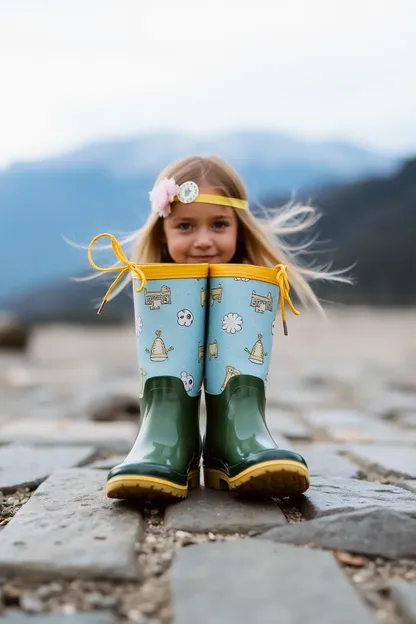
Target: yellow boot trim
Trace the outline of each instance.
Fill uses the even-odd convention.
[[[221,470],[213,469],[204,469],[204,479],[206,487],[218,490],[224,490],[237,491],[245,493],[262,494],[269,496],[285,496],[301,494],[309,488],[310,482],[309,469],[305,466],[295,461],[287,460],[272,460],[254,465],[234,477],[230,477]]]
[[[279,287],[279,303],[284,332],[287,336],[287,329],[285,307],[286,300],[291,310],[295,315],[299,315],[299,311],[294,306],[290,296],[290,286],[287,274],[287,265],[279,264],[273,268],[242,264],[215,264],[209,266],[209,276],[218,278],[222,277],[251,279],[275,285]]]
[[[187,485],[180,485],[165,479],[143,475],[118,475],[109,480],[106,485],[106,493],[107,497],[120,499],[131,498],[164,497],[185,499],[189,490],[199,487],[199,477],[200,473],[199,468],[189,472]]]
[[[97,312],[100,315],[113,290],[126,275],[131,271],[135,284],[136,292],[141,292],[146,286],[147,280],[166,279],[202,278],[208,276],[208,264],[185,264],[163,263],[136,264],[128,259],[116,237],[109,233],[101,233],[92,239],[88,248],[88,260],[92,267],[98,271],[105,273],[118,273],[108,289]],[[95,263],[92,257],[92,250],[94,246],[101,238],[109,238],[111,242],[111,246],[119,264],[108,267],[101,267]]]
[[[252,279],[276,285],[280,285],[279,284],[276,278],[276,268],[251,265],[247,264],[211,264],[209,267],[209,277],[222,277],[241,278]]]

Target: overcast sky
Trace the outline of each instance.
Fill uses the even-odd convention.
[[[0,167],[20,159],[33,159],[57,153],[95,140],[166,129],[186,133],[209,133],[237,129],[271,129],[310,139],[345,139],[387,152],[416,154],[416,0],[18,0],[0,0]]]

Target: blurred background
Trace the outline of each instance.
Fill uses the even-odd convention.
[[[96,233],[108,231],[121,236],[139,227],[148,215],[148,192],[161,168],[174,159],[188,154],[217,154],[232,163],[248,186],[251,201],[277,207],[292,199],[309,202],[323,212],[317,230],[319,241],[307,260],[321,262],[332,259],[334,269],[354,264],[355,286],[325,286],[318,293],[327,302],[370,306],[410,306],[416,303],[414,236],[416,232],[416,83],[414,76],[416,7],[413,0],[327,0],[255,3],[213,0],[203,4],[185,0],[142,3],[136,0],[0,1],[0,259],[0,309],[31,324],[55,321],[108,322],[131,318],[130,306],[122,296],[107,308],[104,320],[96,317],[94,305],[106,288],[101,280],[79,284],[69,279],[90,272],[85,251],[68,245],[65,238],[85,246]]]

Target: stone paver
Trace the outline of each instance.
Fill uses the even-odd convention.
[[[352,479],[315,477],[312,481],[309,490],[302,496],[297,499],[297,504],[307,519],[349,511],[354,511],[366,507],[381,506],[416,517],[416,495],[401,488],[394,486]]]
[[[98,450],[118,452],[129,452],[137,434],[137,425],[127,422],[118,422],[102,423],[79,420],[47,420],[17,419],[0,425],[0,444],[12,443],[53,445],[71,444],[92,446]]]
[[[325,444],[320,444],[308,446],[301,446],[296,444],[294,449],[304,457],[307,463],[312,477],[313,476],[356,478],[360,468],[347,458],[338,454],[333,450],[327,448]]]
[[[306,412],[304,416],[311,425],[321,428],[341,427],[345,427],[363,426],[369,419],[360,412],[354,410],[334,409],[322,409],[320,410],[313,410]]]
[[[79,466],[86,463],[93,458],[96,452],[92,447],[79,446],[35,447],[20,445],[0,446],[0,490],[4,493],[15,491],[18,487],[28,487],[32,489],[38,485],[55,470]]]
[[[391,584],[391,594],[401,614],[404,618],[404,624],[416,624],[416,582],[409,582],[399,581]]]
[[[416,478],[416,448],[407,448],[402,446],[398,447],[385,445],[354,445],[349,447],[350,451],[368,464],[383,472],[390,474],[395,473],[405,477]]]
[[[304,416],[312,426],[318,427],[324,430],[333,440],[351,442],[373,442],[404,444],[416,444],[416,431],[405,430],[378,420],[368,415],[357,411],[347,410],[328,409],[316,411],[305,412]]]
[[[416,428],[416,411],[412,412],[407,412],[400,414],[400,418],[399,419],[401,424],[407,427],[414,428]]]
[[[59,577],[88,579],[92,578],[135,579],[137,574],[135,546],[142,533],[143,521],[138,512],[105,497],[104,490],[106,475],[101,471],[78,468],[58,471],[41,484],[32,497],[18,512],[0,535],[0,574],[16,573],[48,579]]]
[[[296,421],[294,417],[290,415],[290,413],[274,408],[267,409],[267,424],[272,434],[277,433],[289,438],[296,440],[308,440],[312,439],[312,435],[300,422]]]
[[[273,527],[286,525],[287,521],[282,511],[273,501],[251,501],[240,499],[235,495],[228,492],[221,492],[203,488],[190,492],[185,500],[168,507],[165,514],[165,528],[192,532],[237,533],[261,532]]]
[[[399,483],[400,487],[402,487],[406,489],[415,494],[416,494],[416,480],[406,480]]]
[[[126,453],[122,455],[119,455],[110,457],[105,459],[95,461],[88,465],[88,468],[104,470],[109,470],[118,464],[123,462],[126,457]]]
[[[171,573],[171,584],[175,624],[212,624],[229,624],[230,622],[272,624],[279,622],[286,624],[319,624],[323,622],[375,624],[375,620],[369,610],[342,571],[331,553],[257,540],[241,540],[218,543],[206,543],[188,547],[177,552]]]
[[[71,615],[55,614],[48,614],[30,615],[22,613],[15,613],[7,612],[4,616],[0,616],[0,620],[1,624],[116,624],[117,620],[115,616],[109,612],[99,611],[84,613],[79,613]]]
[[[275,542],[302,545],[311,545],[323,548],[335,550],[339,549],[371,556],[377,556],[394,559],[395,558],[416,557],[416,519],[397,512],[379,507],[380,508],[366,508],[358,511],[330,516],[325,516],[305,522],[272,529],[259,537],[263,539],[268,539]]]

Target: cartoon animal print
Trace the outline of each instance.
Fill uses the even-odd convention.
[[[257,364],[264,364],[264,357],[267,356],[267,352],[264,352],[264,347],[262,341],[262,334],[258,334],[258,339],[253,346],[253,347],[250,351],[247,347],[243,350],[249,354],[249,359],[252,363]]]
[[[230,312],[224,316],[222,324],[222,329],[226,331],[229,334],[234,334],[242,329],[243,322],[243,318],[239,314]]]
[[[272,311],[273,305],[273,298],[271,292],[268,293],[267,297],[256,293],[255,291],[252,291],[250,306],[255,308],[255,312],[263,314],[266,311]]]
[[[180,376],[185,388],[186,392],[190,392],[193,388],[194,384],[194,380],[193,376],[189,374],[185,371],[183,371]]]
[[[231,378],[232,377],[241,374],[241,371],[231,366],[226,366],[226,374],[223,383],[221,387],[221,391],[223,391]]]
[[[215,340],[211,343],[208,343],[208,355],[210,361],[212,358],[217,359],[218,357],[218,344],[217,340]]]
[[[206,303],[206,289],[204,286],[202,289],[201,287],[200,298],[200,303],[201,307],[205,307]]]
[[[144,289],[145,305],[150,306],[150,310],[155,310],[160,309],[162,305],[166,305],[171,304],[171,290],[168,286],[162,285],[160,290],[151,292],[147,291],[147,289]]]
[[[219,286],[214,288],[210,289],[210,305],[213,306],[214,302],[222,303],[223,288],[220,283]]]
[[[150,354],[150,361],[160,362],[165,361],[168,357],[168,352],[174,350],[174,347],[172,346],[166,349],[164,342],[161,337],[162,331],[160,330],[155,330],[156,337],[153,343],[150,352],[146,347],[145,351]]]
[[[142,398],[143,396],[144,390],[144,386],[145,380],[144,382],[144,377],[147,376],[147,372],[142,368],[140,368],[139,371],[140,377],[140,381],[139,398]]]
[[[191,311],[187,309],[182,309],[184,310],[180,310],[177,314],[177,322],[180,326],[189,327],[192,325],[194,319],[193,315]]]

